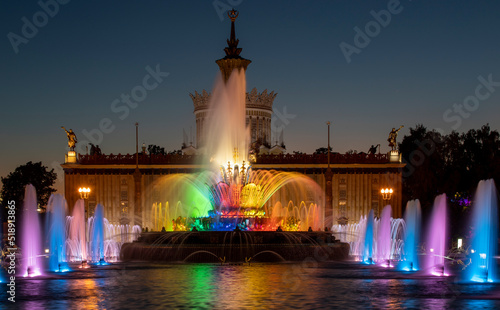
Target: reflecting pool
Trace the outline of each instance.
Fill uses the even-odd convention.
[[[390,309],[413,308],[438,309],[443,308],[500,309],[500,283],[459,283],[452,277],[415,276],[415,274],[351,262],[321,263],[307,260],[301,263],[220,265],[216,264],[169,264],[163,265],[132,263],[119,263],[76,271],[66,274],[51,273],[37,278],[16,278],[16,306],[22,309],[115,309],[144,307],[153,308],[203,308],[208,309],[281,308],[309,309],[314,308],[385,308]],[[2,301],[7,300],[6,292],[2,289]]]

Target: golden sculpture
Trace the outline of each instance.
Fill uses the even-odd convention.
[[[388,140],[387,141],[389,142],[389,146],[390,146],[392,151],[397,150],[397,145],[396,140],[398,133],[404,126],[402,124],[399,128],[399,129],[392,128],[392,130],[389,134]]]
[[[75,145],[76,147],[77,139],[76,134],[74,133],[72,129],[71,128],[68,132],[63,125],[60,127],[66,132],[68,140],[68,146],[70,149],[70,151],[74,151]]]

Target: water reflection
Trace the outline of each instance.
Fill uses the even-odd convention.
[[[381,308],[388,309],[421,308],[431,309],[440,308],[500,308],[499,296],[494,295],[500,290],[500,284],[479,285],[475,284],[456,284],[451,280],[429,277],[408,279],[406,275],[393,271],[362,267],[352,264],[328,264],[272,264],[226,265],[207,264],[153,265],[129,264],[113,265],[67,273],[64,277],[19,281],[17,285],[17,295],[16,306],[27,309],[73,309],[132,308],[144,306],[156,308],[217,308],[224,309],[247,308],[323,308],[333,306],[341,308]],[[0,292],[0,298],[6,298],[5,292]]]

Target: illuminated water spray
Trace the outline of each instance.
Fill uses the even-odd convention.
[[[46,225],[48,241],[49,241],[49,270],[59,272],[69,271],[66,261],[66,226],[65,228],[66,220],[66,211],[67,207],[66,202],[63,196],[59,194],[56,194],[51,196],[48,203],[46,219],[47,225]]]
[[[372,264],[374,263],[373,258],[373,250],[374,228],[374,213],[373,209],[371,209],[368,215],[367,219],[365,235],[364,243],[363,258],[363,262],[368,264]]]
[[[98,204],[95,209],[94,216],[89,219],[89,241],[90,255],[93,262],[99,262],[104,260],[104,252],[105,248],[104,239],[104,209],[102,205]]]
[[[426,241],[426,255],[424,259],[424,268],[427,273],[439,276],[446,275],[445,270],[446,241],[447,223],[447,209],[446,194],[441,195],[436,197],[434,203],[432,214],[428,225]]]
[[[381,213],[381,217],[378,225],[377,244],[377,261],[382,263],[384,266],[389,267],[391,266],[391,251],[393,239],[391,235],[391,212],[392,210],[390,205],[386,205],[383,209]]]
[[[403,255],[403,260],[400,264],[400,269],[407,271],[414,271],[419,270],[419,266],[417,248],[419,244],[420,229],[421,217],[421,209],[419,200],[408,201],[405,213],[406,232],[404,240]]]
[[[22,224],[21,228],[22,232],[21,247],[23,261],[22,261],[20,274],[31,277],[41,275],[41,241],[41,233],[39,220],[39,216],[37,210],[37,204],[36,191],[33,185],[30,184],[26,186],[23,206],[22,219]]]
[[[487,180],[480,181],[477,189],[473,205],[473,212],[471,225],[473,228],[473,238],[470,251],[471,255],[471,264],[467,270],[467,279],[476,282],[497,282],[496,263],[494,256],[497,255],[498,237],[498,221],[496,188],[493,179]]]

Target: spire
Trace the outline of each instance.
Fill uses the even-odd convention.
[[[229,19],[230,17],[231,23],[231,28],[230,39],[227,40],[228,48],[227,46],[224,50],[227,56],[223,58],[225,59],[232,58],[242,58],[238,55],[241,53],[242,48],[237,48],[239,41],[236,37],[235,32],[235,21],[239,14],[239,12],[233,9],[234,10],[229,11],[228,14]]]
[[[233,9],[227,13],[231,21],[231,30],[230,37],[227,41],[228,46],[224,49],[226,56],[223,58],[216,61],[219,67],[226,83],[229,77],[233,70],[237,69],[241,69],[246,70],[247,66],[251,63],[251,61],[243,58],[240,55],[242,48],[238,48],[239,40],[240,39],[236,39],[235,28],[235,21],[239,14],[239,12]]]

